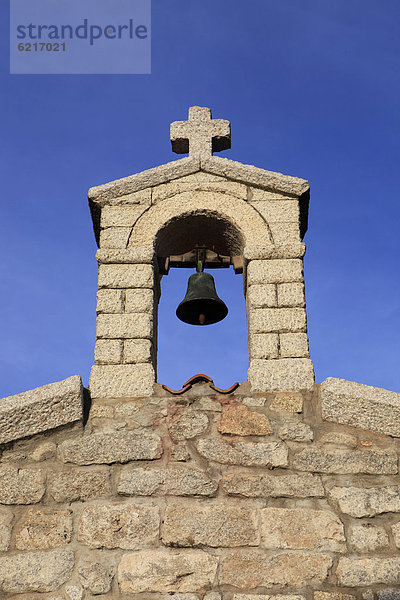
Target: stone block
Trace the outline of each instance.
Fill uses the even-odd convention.
[[[84,591],[82,587],[78,585],[66,585],[65,587],[65,591],[67,599],[68,600],[82,600],[83,598]]]
[[[308,338],[307,333],[281,333],[279,337],[280,355],[284,358],[289,358],[293,357],[296,358],[309,357]]]
[[[347,594],[337,591],[323,592],[325,591],[315,591],[314,594],[314,600],[356,600],[356,596],[355,596],[351,594]]]
[[[217,177],[204,173],[200,173],[195,175],[198,179],[194,179],[190,176],[178,179],[171,182],[160,185],[153,188],[152,197],[152,203],[155,204],[160,201],[184,192],[207,191],[215,191],[225,193],[239,198],[245,200],[247,199],[247,186],[238,182],[230,181],[222,177]],[[203,178],[197,176],[202,174]],[[207,182],[207,177],[209,178]]]
[[[167,505],[161,530],[161,539],[164,544],[176,547],[193,547],[200,546],[221,547],[254,546],[259,545],[258,518],[258,512],[250,508],[236,505],[231,506],[225,502],[218,504],[202,504],[191,502],[176,502]]]
[[[151,315],[153,311],[153,291],[149,289],[127,289],[125,295],[125,311],[128,313],[147,313]]]
[[[357,518],[364,517],[371,517],[388,512],[400,512],[400,486],[391,485],[393,486],[372,487],[368,488],[348,487],[341,487],[337,486],[332,488],[329,493],[330,499],[337,503],[341,512]]]
[[[218,427],[218,431],[223,434],[227,434],[243,436],[252,435],[261,436],[268,435],[273,433],[271,426],[268,419],[264,414],[252,411],[246,406],[241,403],[236,405],[226,405],[222,407],[222,413]]]
[[[387,589],[383,589],[377,590],[376,595],[377,600],[400,600],[400,589],[388,588]],[[366,599],[367,600],[373,600],[373,598],[374,597]]]
[[[231,600],[306,600],[305,596],[294,594],[281,594],[273,595],[267,594],[269,595],[259,594],[234,594]]]
[[[299,204],[297,200],[293,199],[267,200],[268,199],[260,201],[252,200],[251,201],[252,206],[261,214],[268,224],[276,222],[282,223],[295,222],[298,226],[299,218]]]
[[[281,332],[293,332],[306,330],[306,316],[305,309],[301,308],[266,308],[262,309],[253,309],[249,314],[249,323],[250,335],[262,333]]]
[[[273,585],[287,586],[285,585],[298,586],[318,585],[326,580],[329,570],[332,565],[332,559],[329,555],[321,553],[285,552],[268,555],[256,550],[240,550],[229,554],[221,560],[219,576],[219,584],[235,586],[240,589],[252,589],[258,587],[269,587]]]
[[[118,579],[121,592],[127,594],[150,592],[164,592],[185,593],[210,588],[214,581],[218,564],[218,558],[207,554],[199,550],[174,551],[168,550],[144,550],[142,551],[123,555],[118,568]]]
[[[116,289],[102,289],[97,292],[97,313],[121,313],[124,311],[123,298],[123,291]]]
[[[96,325],[96,334],[98,338],[119,339],[151,339],[153,334],[153,327],[152,316],[144,313],[126,313],[122,314],[102,314],[98,315]]]
[[[357,450],[337,448],[329,448],[325,446],[317,447],[315,446],[311,448],[306,448],[295,455],[293,462],[293,467],[299,470],[329,473],[347,474],[351,473],[382,474],[395,474],[398,472],[397,463],[397,455],[393,452],[379,449]]]
[[[153,366],[148,363],[142,363],[138,364],[108,365],[94,365],[91,370],[90,381],[89,385],[92,399],[97,398],[106,398],[137,397],[148,396],[152,394],[155,381],[155,375]]]
[[[313,440],[313,432],[312,428],[308,425],[304,423],[300,422],[288,422],[281,426],[278,430],[278,434],[281,439],[285,440],[289,440],[299,442],[309,442]]]
[[[31,504],[39,502],[43,496],[45,491],[45,475],[43,471],[29,468],[23,468],[19,469],[13,466],[8,465],[0,466],[0,503],[8,505],[13,504]]]
[[[154,433],[142,432],[126,432],[97,433],[84,435],[78,438],[67,440],[61,443],[59,447],[60,457],[62,461],[66,463],[70,462],[78,465],[124,463],[137,460],[153,460],[161,457],[162,453],[162,445],[160,437]]]
[[[277,285],[277,305],[281,307],[295,307],[293,306],[305,307],[305,299],[304,284],[299,282],[295,283],[282,283]]]
[[[99,247],[102,249],[122,249],[127,247],[129,238],[131,233],[132,229],[131,227],[109,227],[100,231],[100,236]]]
[[[78,421],[82,419],[83,388],[81,378],[76,375],[62,381],[47,385],[13,396],[2,399],[0,403],[0,443],[4,443],[29,436]]]
[[[207,459],[218,463],[225,464],[249,466],[286,466],[288,463],[288,451],[285,444],[277,442],[244,442],[238,441],[231,443],[219,440],[207,439],[200,439],[194,443],[200,455]]]
[[[114,227],[121,227],[125,228],[134,226],[139,217],[145,212],[150,204],[149,201],[146,206],[142,204],[126,206],[104,206],[101,211],[101,217],[100,224],[101,228]]]
[[[247,292],[247,303],[248,307],[253,308],[277,307],[277,297],[276,286],[273,284],[256,284],[254,285],[250,285]]]
[[[351,546],[356,552],[363,553],[374,552],[389,546],[389,538],[384,528],[375,526],[370,523],[360,523],[352,526],[350,531],[349,542]]]
[[[368,557],[363,558],[347,557],[340,557],[336,573],[340,585],[352,587],[365,586],[379,584],[400,584],[400,557],[397,556],[389,557]]]
[[[323,510],[314,510],[301,507],[296,509],[282,508],[266,508],[261,510],[261,532],[262,544],[265,548],[274,549],[302,549],[320,551],[342,552],[346,550],[346,540],[342,523],[334,513]]]
[[[36,462],[41,462],[54,457],[56,453],[56,444],[49,441],[45,441],[38,445],[33,451],[30,455],[31,459]]]
[[[250,355],[251,359],[273,359],[278,358],[279,352],[279,337],[277,333],[267,333],[265,334],[251,334],[249,337],[249,345]]]
[[[198,411],[193,410],[189,408],[184,408],[179,410],[168,419],[168,428],[171,439],[175,442],[194,438],[203,433],[207,430],[209,423],[207,415]]]
[[[117,364],[122,362],[122,356],[123,344],[121,340],[113,339],[98,339],[96,342],[94,355],[96,364]]]
[[[158,507],[138,504],[110,504],[102,505],[98,504],[85,507],[82,512],[78,528],[78,541],[92,548],[107,548],[138,549],[158,543],[160,515]]]
[[[324,420],[336,422],[393,436],[400,437],[400,394],[382,389],[334,378],[328,378],[321,385],[321,396],[322,416]]]
[[[108,470],[95,471],[86,469],[74,469],[69,471],[51,472],[48,477],[48,491],[52,498],[57,502],[68,502],[85,501],[97,498],[109,496],[111,492],[110,475]]]
[[[322,435],[318,440],[320,444],[330,444],[348,446],[346,447],[354,448],[358,445],[358,441],[356,437],[352,435],[344,433],[339,432],[334,430],[335,431],[328,432]]]
[[[269,403],[269,409],[276,412],[299,413],[303,412],[303,399],[301,394],[297,393],[278,393],[280,394],[275,394]]]
[[[70,579],[74,565],[74,552],[67,550],[58,549],[45,552],[26,552],[11,556],[4,556],[0,557],[0,591],[11,593],[38,592],[50,592],[55,590]]]
[[[150,340],[146,339],[131,339],[123,341],[123,359],[125,363],[151,363],[153,359],[152,344]]]
[[[297,282],[303,282],[303,264],[301,259],[276,259],[274,260],[251,260],[248,265],[247,272],[247,279],[248,285],[259,284]]]
[[[91,593],[95,595],[108,593],[111,589],[112,582],[115,572],[112,566],[106,566],[99,562],[87,560],[79,564],[78,572],[81,585]]]
[[[394,538],[395,544],[397,548],[400,548],[400,522],[398,522],[391,526],[393,536]]]
[[[276,249],[282,251],[282,257],[286,247],[300,246],[300,230],[298,222],[270,222],[269,225],[270,232]],[[301,256],[300,252],[297,256]]]
[[[29,509],[17,526],[16,533],[16,548],[19,550],[45,550],[69,544],[71,540],[73,523],[72,520],[72,511],[66,510],[53,511],[49,509]]]
[[[142,247],[136,246],[122,249],[99,249],[96,253],[96,259],[99,264],[152,264],[154,257],[154,251],[152,247],[146,246]]]
[[[265,473],[253,473],[241,470],[230,473],[225,473],[222,478],[221,484],[224,492],[230,495],[249,497],[282,497],[295,498],[322,497],[325,495],[320,476],[306,473],[299,474],[295,473],[284,473],[279,474]]]
[[[10,542],[12,530],[12,523],[14,516],[11,512],[5,509],[0,509],[0,552],[8,551]]]
[[[306,358],[285,358],[287,359],[269,360],[264,360],[252,359],[250,363],[250,367],[248,371],[248,381],[250,382],[252,391],[259,392],[289,391],[312,390],[314,386],[314,372],[311,360]]]
[[[214,494],[218,487],[218,483],[207,475],[204,471],[195,468],[177,467],[170,467],[161,469],[157,468],[150,469],[136,468],[128,468],[121,471],[118,484],[118,493],[125,496],[169,495],[176,496],[210,496]]]
[[[102,264],[99,267],[99,273],[98,282],[99,288],[115,288],[119,289],[132,288],[145,288],[152,289],[154,281],[153,268],[150,264]]]

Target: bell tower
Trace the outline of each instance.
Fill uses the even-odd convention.
[[[307,229],[309,190],[307,181],[214,156],[213,152],[229,149],[231,144],[230,122],[222,119],[213,119],[209,107],[190,107],[188,121],[176,121],[171,124],[172,151],[189,156],[128,177],[93,188],[89,192],[89,200],[98,247],[99,287],[97,298],[97,320],[95,362],[91,372],[90,387],[92,398],[134,397],[152,395],[157,378],[157,318],[160,295],[160,278],[176,267],[198,268],[197,276],[209,275],[202,270],[232,266],[237,276],[243,277],[243,288],[246,299],[249,359],[248,381],[253,392],[311,390],[314,384],[313,369],[308,350],[303,271],[304,246],[302,239]],[[197,314],[191,296],[179,312],[180,319],[190,305],[189,318],[199,325],[207,325],[204,304]],[[214,308],[222,302],[215,293]]]

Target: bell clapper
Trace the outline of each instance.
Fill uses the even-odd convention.
[[[200,314],[199,317],[199,323],[200,325],[204,325],[205,323],[206,318],[204,314]]]

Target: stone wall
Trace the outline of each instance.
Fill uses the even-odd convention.
[[[400,597],[400,481],[398,472],[400,395],[332,378],[307,393],[253,393],[246,382],[230,395],[214,393],[206,383],[198,383],[182,396],[173,396],[159,386],[147,397],[96,400],[89,411],[78,376],[68,380],[0,401],[0,598],[6,600],[124,600],[268,600],[393,600]]]

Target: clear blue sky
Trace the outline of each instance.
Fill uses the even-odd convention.
[[[1,355],[0,398],[79,373],[87,385],[95,341],[95,300],[97,285],[96,249],[86,197],[88,188],[179,158],[170,151],[169,122],[186,118],[188,105],[211,106],[214,117],[230,119],[232,126],[232,149],[221,154],[234,160],[308,179],[312,185],[305,271],[310,349],[318,383],[329,375],[400,391],[399,177],[399,115],[400,3],[396,0],[254,0],[246,2],[235,0],[152,0],[152,75],[34,76],[8,75],[8,2],[1,3],[1,203]],[[205,371],[221,386],[246,379],[247,353],[243,303],[240,293],[240,277],[227,272],[217,278],[217,290],[232,310],[229,322],[209,328],[179,327],[173,312],[185,293],[187,272],[174,273],[164,279],[160,333],[160,381],[178,387],[194,373]]]

